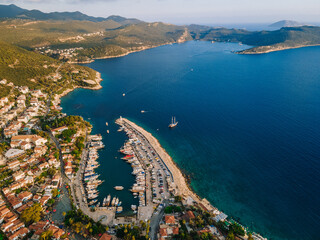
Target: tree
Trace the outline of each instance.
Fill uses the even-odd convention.
[[[182,201],[182,197],[180,196],[175,196],[175,202],[181,202]]]
[[[253,238],[251,233],[249,233],[248,236],[248,240],[254,240],[254,238]]]
[[[25,224],[32,224],[32,223],[40,221],[43,210],[41,205],[39,203],[35,203],[37,204],[34,204],[30,207],[24,210],[21,215],[21,219],[23,220]]]
[[[50,192],[52,193],[52,197],[55,198],[56,198],[59,193],[58,189],[54,189]]]
[[[227,240],[235,240],[235,237],[233,232],[231,231],[230,230],[227,236]]]
[[[53,232],[48,230],[48,231],[43,232],[40,237],[40,240],[47,240],[51,239],[52,235],[53,237]]]
[[[55,175],[56,171],[56,169],[52,168],[51,168],[47,170],[47,173],[52,177]]]
[[[232,232],[236,235],[244,236],[245,234],[245,232],[242,226],[236,223],[234,223],[229,226],[231,227],[229,227]]]

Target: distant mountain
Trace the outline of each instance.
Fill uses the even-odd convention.
[[[274,28],[291,27],[297,27],[309,25],[307,24],[301,23],[296,21],[288,20],[281,20],[283,21],[279,21],[268,26]]]
[[[112,20],[123,25],[127,25],[143,23],[144,22],[135,18],[125,18],[120,16],[114,15],[111,16],[110,16],[105,20]]]
[[[44,13],[38,10],[33,10],[27,11],[29,10],[26,11],[21,13],[15,16],[17,18],[27,19],[44,20],[73,20],[86,21],[99,22],[107,20],[105,19],[107,18],[97,17],[92,17],[84,14],[80,12],[60,12]]]
[[[28,10],[24,9],[23,9],[13,4],[9,5],[0,5],[0,17],[3,18],[11,18],[15,17],[20,14]]]
[[[17,18],[21,19],[42,20],[40,21],[49,20],[56,20],[61,21],[74,20],[83,21],[100,22],[110,20],[112,20],[123,25],[129,25],[133,24],[142,23],[140,20],[131,18],[130,19],[119,16],[111,16],[107,18],[99,17],[95,17],[89,16],[78,11],[76,12],[57,12],[45,13],[38,10],[28,10],[20,8],[13,4],[9,5],[0,5],[0,18]]]

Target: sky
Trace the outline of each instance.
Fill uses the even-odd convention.
[[[0,0],[0,4],[15,4],[20,7],[28,9],[38,9],[45,12],[60,11],[79,11],[92,16],[106,17],[112,15],[120,15],[126,17],[132,17],[151,22],[160,21],[176,24],[188,24],[192,23],[201,24],[267,23],[272,23],[281,20],[286,19],[299,21],[305,23],[311,23],[320,22],[320,0],[223,0]]]

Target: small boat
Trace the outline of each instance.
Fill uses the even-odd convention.
[[[115,205],[116,197],[114,197],[111,202],[111,206],[114,206]]]
[[[123,93],[123,97],[124,96],[127,94]]]
[[[107,203],[107,199],[106,196],[103,200],[103,202],[102,206],[105,207]]]
[[[119,198],[116,198],[114,205],[117,206],[118,206],[119,200]]]
[[[107,197],[106,202],[106,206],[109,206],[110,204],[111,196],[110,193]]]
[[[170,123],[168,127],[171,128],[173,128],[177,126],[178,124],[178,122],[176,122],[176,118],[174,117],[172,117],[171,125]]]
[[[108,122],[106,122],[106,126],[108,126]]]
[[[145,110],[141,110],[141,113],[145,113],[146,111]]]
[[[116,213],[121,213],[123,211],[123,207],[119,206],[118,208],[117,206]]]
[[[108,135],[109,134],[109,130],[107,130]]]
[[[116,186],[113,188],[119,191],[123,190],[125,188],[122,186]]]

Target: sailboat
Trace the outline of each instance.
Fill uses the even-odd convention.
[[[172,117],[171,125],[170,123],[168,127],[170,128],[173,128],[177,126],[178,122],[176,122],[176,118],[174,117]]]

